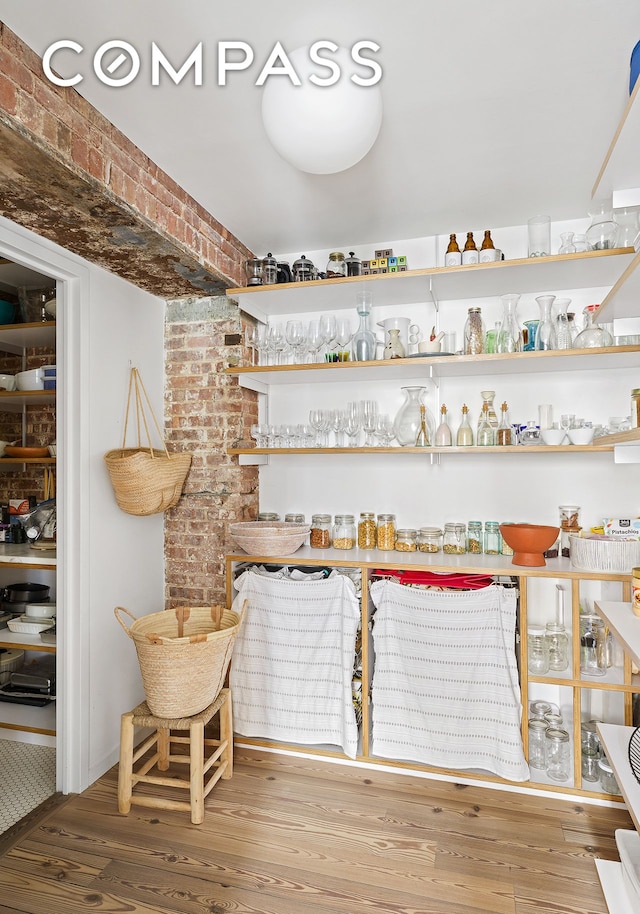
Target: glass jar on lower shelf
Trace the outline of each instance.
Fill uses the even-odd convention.
[[[609,760],[604,756],[598,760],[599,774],[599,778],[601,786],[604,792],[613,795],[620,795],[621,792],[618,786],[616,778]]]
[[[417,531],[414,529],[398,529],[396,533],[395,550],[401,552],[413,552],[417,551]]]
[[[529,757],[528,762],[530,767],[543,770],[546,769],[546,732],[548,728],[548,724],[545,720],[538,718],[530,718],[528,723]]]
[[[570,778],[571,771],[570,739],[569,734],[566,730],[548,727],[546,731],[546,756],[547,774],[552,780],[565,781]]]
[[[396,519],[394,514],[379,514],[377,518],[377,548],[380,550],[394,550],[395,546],[396,532]]]
[[[331,544],[331,515],[327,514],[314,514],[312,517],[310,535],[310,546],[314,548],[329,548]]]
[[[451,555],[458,555],[466,553],[466,523],[448,522],[444,525],[443,546],[443,553]]]
[[[356,544],[356,527],[353,515],[344,514],[346,515],[335,515],[332,537],[332,544],[333,548],[345,550],[349,550],[354,548]]]
[[[436,553],[441,551],[443,534],[442,529],[438,527],[424,527],[419,529],[417,537],[417,545],[418,551],[426,553]]]

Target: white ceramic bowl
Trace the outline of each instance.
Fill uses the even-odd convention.
[[[545,445],[550,445],[554,446],[561,445],[565,439],[567,432],[563,429],[541,429],[540,431],[541,437]]]
[[[44,374],[42,368],[37,368],[17,373],[15,377],[17,389],[22,391],[33,390],[40,390],[44,389]]]
[[[594,436],[594,428],[579,428],[577,429],[572,429],[568,430],[568,435],[572,445],[590,445]]]
[[[56,614],[56,603],[27,603],[25,606],[25,615],[39,619],[45,619],[54,617]]]
[[[15,376],[10,374],[0,374],[0,388],[9,391],[14,391],[16,382],[15,380]]]
[[[440,352],[442,347],[441,341],[437,342],[433,341],[423,341],[419,343],[418,349],[420,353],[433,353]]]

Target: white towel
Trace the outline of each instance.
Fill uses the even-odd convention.
[[[360,613],[353,582],[343,574],[324,579],[299,581],[266,577],[248,570],[236,582],[238,593],[233,606],[248,601],[246,617],[235,644],[231,666],[230,683],[233,698],[234,728],[238,734],[304,744],[328,744],[340,746],[348,757],[355,758],[358,737],[352,691],[355,642]]]
[[[387,580],[374,582],[369,590],[376,608],[373,631],[375,658],[373,682],[373,754],[380,757],[411,760],[443,768],[486,770],[511,781],[529,780],[529,769],[525,761],[520,728],[521,710],[520,691],[514,645],[516,605],[515,591],[494,585],[472,592],[436,592],[413,589]]]

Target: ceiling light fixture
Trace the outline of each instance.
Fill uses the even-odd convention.
[[[346,49],[340,48],[331,57],[341,69],[341,78],[332,85],[319,86],[309,81],[309,76],[317,71],[317,65],[310,60],[308,48],[300,48],[288,55],[302,83],[297,87],[285,76],[271,77],[265,84],[262,103],[262,117],[267,136],[278,153],[290,164],[301,171],[316,174],[329,174],[341,172],[353,166],[367,154],[375,142],[381,126],[383,107],[380,86],[358,86],[349,77],[354,67],[352,57]]]

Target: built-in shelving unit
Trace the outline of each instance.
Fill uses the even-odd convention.
[[[640,103],[639,99],[640,81],[637,81],[625,107],[592,189],[592,198],[603,198],[612,195],[614,207],[632,206],[640,204],[640,180],[638,156],[638,149],[640,145]]]
[[[298,447],[272,448],[231,448],[226,451],[231,455],[292,455],[297,454],[312,455],[383,454],[422,455],[439,454],[469,456],[478,456],[496,454],[504,456],[516,454],[520,455],[546,453],[600,453],[614,450],[613,445],[604,446],[590,445],[562,445],[558,446],[536,445],[518,446],[508,446],[434,447],[340,447],[314,447],[310,448]]]

